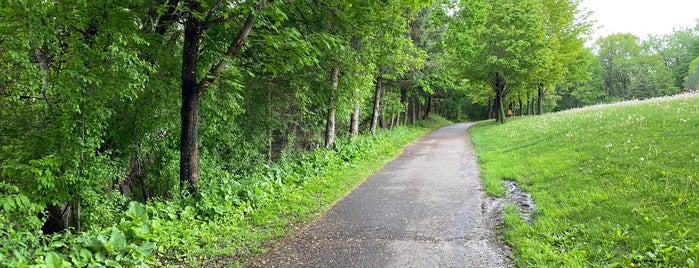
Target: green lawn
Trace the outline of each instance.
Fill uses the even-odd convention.
[[[508,206],[505,218],[507,226],[505,233],[506,240],[512,247],[516,265],[524,267],[699,267],[699,94],[641,101],[635,101],[590,107],[536,117],[516,118],[505,124],[483,122],[471,129],[481,165],[483,179],[489,194],[500,196],[504,195],[503,179],[517,180],[532,196],[536,204],[533,225],[523,221],[512,206]]]

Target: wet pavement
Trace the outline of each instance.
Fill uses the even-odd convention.
[[[506,256],[507,252],[494,230],[500,219],[501,204],[486,195],[480,182],[476,157],[466,129],[472,125],[467,123],[448,126],[428,134],[406,147],[398,157],[371,176],[321,217],[297,233],[284,239],[269,252],[252,263],[250,267],[512,267]]]

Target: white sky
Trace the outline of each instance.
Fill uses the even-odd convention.
[[[594,12],[591,19],[596,20],[595,27],[596,29],[592,37],[592,42],[601,36],[605,36],[616,33],[631,33],[643,39],[645,39],[649,34],[656,35],[663,35],[671,33],[674,28],[684,28],[696,26],[699,15],[699,0],[582,0],[581,6],[589,10]]]

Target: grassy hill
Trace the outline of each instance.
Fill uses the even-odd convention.
[[[672,97],[595,106],[536,117],[516,118],[503,125],[488,122],[480,123],[471,130],[481,164],[483,180],[489,193],[498,196],[504,195],[503,180],[516,180],[535,200],[534,222],[530,224],[522,219],[513,206],[508,206],[505,218],[507,226],[505,233],[506,240],[512,247],[517,265],[521,267],[699,267],[699,94],[686,94]]]

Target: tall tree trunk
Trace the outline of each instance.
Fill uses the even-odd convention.
[[[415,113],[413,116],[415,117],[413,121],[413,125],[417,123],[417,120],[420,119],[420,115],[422,114],[422,105],[420,102],[420,97],[416,96],[415,97]]]
[[[182,188],[189,183],[188,192],[196,196],[196,185],[199,180],[198,153],[199,116],[201,98],[209,87],[227,67],[230,59],[234,58],[244,45],[255,23],[257,12],[267,6],[267,0],[261,0],[248,15],[237,36],[229,45],[228,49],[217,63],[212,65],[201,81],[197,82],[198,72],[197,64],[199,58],[201,39],[204,30],[204,22],[201,17],[193,15],[193,13],[203,14],[205,10],[199,1],[187,1],[186,6],[191,12],[184,17],[184,37],[182,55],[182,70],[181,79],[182,99],[180,115],[181,119],[180,148],[180,184]]]
[[[339,83],[339,68],[336,67],[331,70],[331,92],[329,97],[326,129],[325,144],[326,148],[331,148],[334,146],[335,134],[335,110],[334,95]]]
[[[426,100],[426,105],[423,117],[422,119],[425,120],[427,120],[429,116],[431,108],[432,103],[431,98],[432,100],[431,95],[427,95]]]
[[[499,73],[496,73],[495,92],[496,93],[495,100],[496,116],[496,120],[501,123],[505,123],[506,121],[504,109],[504,105],[503,101],[505,100],[505,96],[506,85],[504,80]]]
[[[268,164],[271,164],[273,155],[273,148],[272,125],[272,103],[271,75],[268,71],[266,75],[267,97],[267,109],[266,113],[267,117],[267,134],[267,160]]]
[[[372,119],[370,127],[370,132],[372,136],[375,135],[379,117],[380,105],[381,96],[382,76],[379,75],[376,80],[376,85],[375,89],[374,102],[372,117]]]
[[[380,104],[379,115],[379,127],[382,128],[387,128],[388,126],[387,122],[386,121],[386,111],[388,103],[388,99],[386,98],[384,98],[381,105]]]
[[[538,115],[542,115],[543,113],[543,103],[542,101],[544,97],[544,85],[542,85],[540,84],[538,88],[537,97],[537,113]]]
[[[408,105],[409,99],[407,93],[407,89],[403,87],[401,87],[400,92],[401,96],[400,97],[401,104],[403,109],[403,112],[399,112],[399,117],[403,114],[403,121],[402,119],[403,124],[407,124],[408,109]],[[401,120],[400,121],[400,117],[397,124],[400,125]]]
[[[355,100],[353,104],[353,108],[351,117],[350,132],[351,136],[354,138],[358,137],[359,129],[358,131],[359,123],[359,101]]]
[[[180,114],[181,118],[180,153],[180,185],[183,189],[187,183],[189,186],[188,191],[193,194],[196,193],[196,184],[199,180],[198,159],[198,142],[200,99],[197,80],[197,63],[200,44],[200,40],[202,32],[201,27],[202,22],[195,15],[190,15],[187,19],[184,26],[184,36],[182,70],[182,103]],[[192,3],[193,10],[199,10],[200,6],[196,3]]]
[[[527,112],[526,110],[527,115],[531,115],[531,95],[529,90],[527,90],[526,103],[527,109],[526,107]]]
[[[197,96],[196,92],[185,92],[183,86],[183,96],[181,112],[181,120],[180,151],[180,186],[184,187],[188,182],[189,186],[188,191],[193,194],[196,193],[196,184],[199,180],[198,159],[198,144],[200,100]]]
[[[521,96],[518,100],[519,110],[520,116],[523,116],[523,102],[521,98]],[[516,113],[515,114],[516,116]]]
[[[416,97],[412,96],[410,96],[409,99],[408,107],[408,111],[410,114],[410,124],[415,126],[417,117],[416,114],[416,106],[417,102]]]
[[[403,121],[402,120],[403,125],[407,126],[408,125],[408,121],[409,105],[409,100],[408,98],[408,102],[406,102],[404,106]]]

